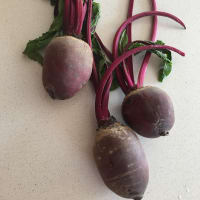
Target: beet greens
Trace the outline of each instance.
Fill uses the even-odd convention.
[[[150,11],[148,12],[144,12],[133,16],[126,20],[119,28],[115,36],[113,43],[113,55],[114,59],[118,57],[118,48],[121,35],[127,26],[129,24],[140,18],[148,16],[162,16],[170,18],[177,22],[185,28],[185,26],[183,22],[180,19],[173,15],[165,12],[155,11]],[[143,63],[143,65],[140,72],[139,79],[139,83],[141,82],[145,71],[146,71],[147,63],[148,65],[147,58],[148,58],[149,61],[149,54],[145,59]],[[127,93],[128,87],[127,89],[126,84],[123,79],[122,80],[120,76],[118,76],[119,83],[121,88],[122,88],[125,93]],[[153,34],[152,39],[155,39],[155,35],[154,37],[156,31],[154,31]],[[132,84],[128,86],[131,87]],[[123,35],[122,36],[123,38]]]

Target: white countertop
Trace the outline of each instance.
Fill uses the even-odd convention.
[[[41,67],[35,62],[29,60],[21,54],[28,40],[36,37],[47,30],[52,20],[52,9],[47,0],[9,0],[1,2],[0,9],[0,111],[0,200],[115,200],[123,199],[110,192],[103,183],[97,171],[92,154],[92,149],[94,142],[96,123],[94,112],[94,93],[90,83],[73,98],[66,101],[52,101],[42,87],[41,76]],[[199,24],[200,12],[200,4],[199,0],[187,1],[176,0],[172,1],[159,0],[157,9],[175,14],[183,20],[187,27],[186,32],[173,21],[159,17],[158,38],[170,45],[183,50],[186,54],[186,58],[173,54],[174,65],[172,75],[162,83],[157,82],[157,71],[159,64],[159,59],[152,57],[145,83],[149,85],[157,86],[167,91],[173,100],[176,113],[176,124],[168,137],[152,140],[140,138],[148,158],[150,167],[150,180],[144,200],[198,200],[200,195],[200,67],[200,28]],[[102,16],[97,31],[107,46],[110,48],[114,34],[126,16],[128,0],[100,0],[102,7]],[[134,39],[148,39],[151,21],[149,17],[134,23],[133,28]],[[120,105],[123,98],[123,93],[119,90],[111,94],[110,108],[112,113],[120,120]],[[140,0],[135,3],[135,13],[150,9],[150,1]],[[135,66],[139,66],[141,56],[135,62]]]

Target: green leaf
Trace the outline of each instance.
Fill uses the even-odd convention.
[[[92,14],[91,29],[91,34],[94,34],[95,32],[96,27],[100,18],[100,4],[95,2],[93,2],[92,7]]]
[[[114,71],[112,75],[113,75],[112,85],[111,86],[110,90],[112,91],[118,88],[119,86],[117,79],[116,72]]]
[[[98,64],[97,66],[98,72],[100,79],[102,78],[105,73],[107,68],[109,67],[107,62],[103,59],[101,59]],[[110,90],[112,91],[118,88],[119,87],[116,75],[116,74],[115,70],[112,75],[113,75],[112,85],[111,86]],[[111,64],[110,62],[109,65]]]
[[[59,0],[58,9],[58,16],[55,17],[53,22],[50,27],[49,31],[54,31],[58,32],[61,31],[61,30],[63,23],[64,7],[64,0]]]
[[[162,66],[161,64],[158,76],[158,80],[161,82],[171,73],[172,69],[172,55],[171,51],[167,50],[151,50],[151,52],[155,54],[160,58],[162,59]]]
[[[150,50],[148,51],[158,56],[162,61],[162,65],[160,67],[158,75],[158,80],[161,82],[171,73],[172,69],[172,55],[171,51],[170,51],[166,49],[161,49],[163,50]],[[143,43],[137,42],[135,43],[131,43],[128,48],[128,50],[130,50],[138,47],[145,46]],[[148,45],[165,45],[165,43],[159,40],[155,41],[157,42],[145,41]]]
[[[56,5],[56,1],[58,0],[50,0],[51,5],[54,6]]]
[[[140,47],[141,47],[146,45],[140,42],[133,42],[128,46],[128,50],[129,50]],[[165,45],[165,43],[159,40],[155,41],[157,42],[147,41],[143,41],[149,45]],[[163,50],[161,51],[165,51],[165,50]],[[169,50],[166,50],[166,52],[167,51]]]
[[[162,50],[162,53],[166,55],[167,59],[169,59],[171,62],[172,58],[172,52],[168,50]]]
[[[40,64],[43,65],[43,59],[42,55],[38,52],[30,52],[28,55],[29,58],[36,61]]]
[[[49,32],[45,33],[40,37],[34,40],[28,42],[28,43],[23,53],[29,57],[31,59],[40,63],[41,65],[43,62],[43,58],[39,51],[48,45],[51,40],[56,34],[56,32]]]
[[[94,34],[92,37],[93,52],[95,61],[98,74],[100,79],[102,78],[106,70],[110,65],[111,63],[102,49],[95,36]],[[119,87],[116,76],[115,71],[113,74],[113,79],[110,91],[114,90]]]
[[[159,75],[158,79],[161,83],[165,77],[166,77],[171,73],[172,69],[172,64],[170,63],[166,63],[168,62],[164,63],[164,64],[159,71]]]
[[[140,47],[145,46],[144,44],[140,43],[131,43],[128,48],[128,50],[129,50]]]
[[[165,45],[165,43],[163,41],[159,40],[158,40],[154,43],[155,42],[150,42],[150,43],[158,45]]]
[[[162,53],[164,52],[161,50],[149,50],[149,52],[153,53],[163,60],[163,61],[167,61],[170,62],[170,59],[169,61],[168,57],[166,53]]]
[[[126,45],[127,47],[128,41],[128,37],[126,29],[122,32],[119,42],[118,49],[119,56],[120,55],[124,52]]]
[[[43,58],[41,53],[40,52],[42,49],[46,47],[53,38],[57,36],[62,35],[62,30],[61,32],[63,22],[64,6],[64,0],[60,0],[59,3],[59,7],[58,5],[59,12],[58,16],[55,17],[53,22],[50,27],[48,32],[41,34],[43,35],[33,40],[30,40],[27,44],[25,49],[23,53],[33,60],[36,61],[41,64],[43,63]],[[54,3],[54,1],[51,2]]]

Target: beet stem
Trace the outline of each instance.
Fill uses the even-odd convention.
[[[76,19],[75,30],[76,35],[77,35],[77,31],[80,23],[80,17],[81,13],[79,9],[80,5],[79,6],[80,2],[79,4],[80,1],[79,0],[75,0],[75,12],[76,16],[75,14]]]
[[[128,51],[124,53],[120,56],[114,60],[114,61],[106,71],[100,82],[99,87],[96,93],[96,97],[95,108],[97,121],[106,120],[107,120],[107,116],[104,116],[101,109],[101,105],[103,93],[105,86],[109,78],[112,74],[113,72],[123,60],[127,59],[130,55],[138,53],[142,51],[152,50],[154,49],[156,50],[165,49],[173,51],[183,56],[185,56],[185,53],[173,47],[165,45],[150,45],[148,46],[144,46],[133,49]]]
[[[106,87],[103,94],[102,103],[101,101],[102,105],[101,107],[104,116],[108,116],[109,118],[110,114],[108,108],[109,98],[109,94],[113,79],[111,75],[106,85]],[[108,58],[109,60],[113,62],[113,59],[112,54],[103,43],[101,39],[97,33],[95,31],[95,34],[94,34],[99,44],[104,52]]]
[[[129,3],[128,13],[127,18],[133,17],[132,16],[134,4],[134,0],[130,0]],[[128,40],[129,44],[132,40],[132,27],[130,23],[127,27]]]
[[[88,3],[88,9],[87,24],[87,41],[90,47],[92,48],[91,33],[91,26],[92,10],[92,0],[89,0]],[[93,64],[92,76],[91,76],[93,84],[95,88],[96,91],[98,86],[99,80],[99,79],[96,68],[95,61]]]
[[[123,62],[121,67],[116,69],[116,73],[117,79],[119,83],[120,87],[124,87],[122,89],[125,94],[127,94],[131,87],[135,85],[134,81],[133,72],[133,60],[131,55],[130,57],[126,59],[127,60]],[[130,23],[127,27],[128,43],[131,43],[132,41],[132,26]],[[134,0],[130,0],[129,3],[128,13],[127,18],[131,17],[133,12],[133,10]],[[123,72],[122,72],[120,68],[124,69],[123,70]],[[130,74],[129,76],[127,75]],[[128,74],[127,72],[128,70]],[[126,80],[126,84],[125,82]]]
[[[101,39],[97,33],[95,31],[95,34],[94,34],[96,38],[99,43],[99,44],[106,55],[109,59],[111,61],[113,61],[113,56],[110,50],[108,50],[108,49],[103,43]]]
[[[87,5],[85,0],[84,6],[82,2],[81,4],[82,14],[81,16],[80,23],[79,27],[77,31],[78,35],[80,35],[82,30],[84,21],[86,15],[87,9]]]
[[[71,1],[70,8],[70,15],[69,24],[68,31],[68,35],[74,35],[75,31],[74,32],[75,28],[75,18],[76,20],[75,12],[75,8],[74,1]]]
[[[125,60],[127,61],[125,61],[127,65],[129,74],[130,74],[131,79],[133,83],[134,86],[135,84],[134,78],[133,63],[133,57],[131,56],[127,59]],[[132,26],[130,23],[127,27],[128,43],[131,43],[132,41]],[[128,13],[127,18],[132,17],[134,4],[134,0],[130,0],[129,5]]]
[[[149,11],[147,12],[143,12],[133,16],[129,18],[121,25],[116,33],[113,43],[113,55],[114,59],[117,58],[118,54],[118,45],[121,34],[123,31],[127,26],[129,24],[140,18],[148,16],[162,16],[170,18],[182,25],[185,29],[186,27],[182,21],[180,19],[173,15],[165,12],[155,11]],[[120,83],[124,83],[120,80],[119,79],[120,86],[123,86],[122,89],[124,92],[124,85]]]
[[[151,56],[151,52],[147,52],[143,60],[142,66],[141,66],[138,77],[137,88],[143,87],[145,75],[147,70],[148,64]],[[158,21],[158,17],[156,16],[155,15],[153,21],[153,25],[152,32],[151,41],[155,42],[156,40],[157,33]],[[157,10],[156,0],[152,0],[152,10],[155,11]]]
[[[102,100],[102,111],[104,116],[106,116],[106,118],[110,118],[110,113],[108,109],[109,99],[109,94],[113,79],[112,76],[110,76],[105,87]]]
[[[158,22],[158,17],[156,16],[154,16],[153,23],[153,27],[151,39],[152,41],[156,41],[157,34]],[[157,10],[157,5],[156,0],[152,0],[152,10],[155,11]]]
[[[54,17],[57,17],[59,13],[58,8],[58,6],[59,0],[56,0],[55,6],[54,9]]]
[[[124,62],[123,60],[123,67],[124,65],[123,69],[124,75],[126,79],[127,83],[129,89],[134,87],[134,84],[131,78],[130,74],[128,70],[129,70],[126,66],[125,61],[126,63],[126,59]],[[116,70],[119,69],[118,67]],[[128,94],[128,91],[127,92]]]
[[[82,22],[83,8],[83,4],[82,0],[76,0],[76,19],[77,17],[76,21],[76,25],[75,30],[76,35],[80,35],[82,28]]]
[[[69,24],[70,18],[70,6],[71,0],[65,0],[64,16],[63,22],[64,26],[63,28],[64,34],[67,34]]]
[[[117,79],[118,83],[122,90],[125,94],[129,91],[129,89],[125,82],[124,77],[123,79],[122,74],[118,71],[116,71]]]
[[[83,16],[85,16],[87,11],[87,2],[89,1],[86,0],[83,6]]]

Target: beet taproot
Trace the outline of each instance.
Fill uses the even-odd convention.
[[[100,127],[97,131],[96,139],[96,143],[94,147],[94,155],[97,166],[102,178],[104,182],[113,192],[122,197],[136,200],[140,200],[142,199],[148,183],[149,177],[149,172],[148,163],[142,147],[138,138],[132,129],[126,126],[122,125],[118,122],[114,122],[109,125],[104,127]]]
[[[122,105],[122,114],[125,121],[131,128],[139,134],[145,137],[152,138],[156,138],[156,137],[168,135],[169,131],[173,127],[175,120],[173,104],[170,98],[167,93],[160,89],[156,87],[146,87],[131,91],[125,98]]]
[[[52,40],[47,47],[45,51],[44,59],[43,76],[43,83],[44,87],[53,99],[58,99],[63,100],[69,98],[73,96],[86,84],[90,77],[92,72],[93,58],[92,50],[89,45],[85,42],[81,40],[75,38],[71,36],[66,36],[62,37],[58,37]]]

